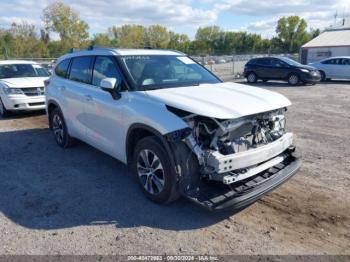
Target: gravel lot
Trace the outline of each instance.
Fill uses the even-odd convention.
[[[303,155],[303,166],[301,171],[287,183],[261,200],[238,214],[226,213],[209,213],[183,199],[168,206],[159,206],[146,200],[125,167],[118,161],[82,143],[68,150],[61,150],[55,143],[47,127],[46,116],[42,113],[26,114],[0,120],[0,254],[230,254],[350,254],[350,82],[332,82],[313,86],[290,87],[280,83],[256,84],[258,86],[279,92],[290,98],[293,103],[288,112],[288,128],[296,134],[296,142]]]

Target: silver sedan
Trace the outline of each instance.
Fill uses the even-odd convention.
[[[350,56],[344,56],[340,57],[333,57],[309,64],[310,65],[316,68],[320,71],[322,81],[326,80],[335,79],[346,79],[350,80]]]

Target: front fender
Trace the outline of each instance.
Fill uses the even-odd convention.
[[[125,120],[128,124],[128,126],[132,126],[134,124],[140,124],[151,127],[156,130],[162,135],[181,129],[188,127],[187,123],[167,109],[165,104],[161,103],[149,98],[142,92],[129,92],[130,105],[131,105],[125,113]]]

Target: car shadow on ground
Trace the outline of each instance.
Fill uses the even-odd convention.
[[[114,224],[118,227],[126,227],[145,226],[173,230],[187,230],[201,228],[214,224],[232,215],[232,212],[216,213],[211,213],[183,199],[169,205],[158,205],[151,202],[144,197],[135,180],[127,169],[125,165],[85,144],[81,143],[70,149],[61,149],[55,143],[51,134],[48,129],[31,129],[20,131],[4,132],[0,133],[0,153],[1,157],[0,166],[0,211],[15,223],[31,229],[59,229],[85,225],[108,224]]]
[[[347,85],[345,84],[350,85],[350,81],[346,80],[331,80],[327,81],[321,82],[321,84],[332,85],[332,84],[334,85],[338,85],[340,84],[345,85]]]
[[[46,111],[44,110],[37,110],[39,111],[34,111],[16,112],[10,112],[8,116],[4,117],[1,117],[0,115],[0,121],[4,120],[8,120],[19,119],[28,118],[42,115],[46,113]]]

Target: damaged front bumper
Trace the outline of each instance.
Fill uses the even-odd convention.
[[[212,211],[219,211],[229,209],[234,211],[238,211],[258,200],[266,194],[273,190],[285,182],[296,173],[300,169],[301,163],[300,157],[295,153],[295,147],[291,146],[283,152],[284,158],[282,162],[268,169],[246,179],[227,185],[218,182],[208,181],[201,181],[199,185],[189,191],[184,192],[184,196],[190,200]]]
[[[207,161],[208,165],[214,168],[214,172],[220,174],[235,170],[240,169],[259,164],[268,160],[282,153],[293,144],[293,133],[287,133],[275,141],[266,145],[257,148],[242,152],[235,153],[230,155],[223,155],[216,151],[210,154]]]

